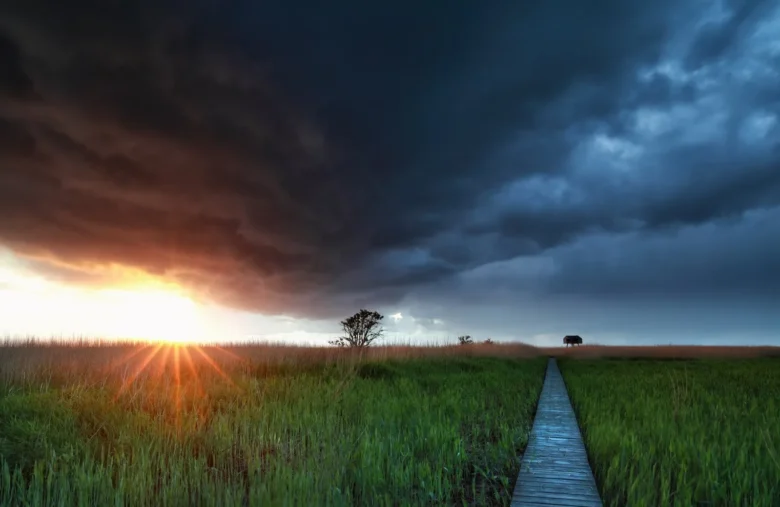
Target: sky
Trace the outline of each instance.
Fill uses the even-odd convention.
[[[419,343],[454,341],[458,335],[556,345],[564,334],[579,334],[590,344],[780,344],[780,5],[775,1],[644,0],[443,2],[267,1],[142,0],[133,2],[25,0],[0,4],[0,334],[162,335],[213,340],[265,339],[322,344],[339,332],[338,321],[364,307],[384,312],[387,339]]]

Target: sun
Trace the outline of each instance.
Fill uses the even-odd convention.
[[[205,340],[202,318],[206,319],[206,309],[192,299],[184,287],[128,268],[108,268],[96,271],[112,283],[104,285],[71,285],[48,279],[16,265],[5,266],[0,257],[0,333],[29,336],[77,336],[112,339],[117,338],[169,342],[192,342]]]
[[[198,310],[197,304],[187,297],[170,290],[152,289],[103,289],[94,294],[96,308],[103,314],[95,317],[103,321],[116,333],[121,333],[127,337],[170,342],[190,342],[199,339]]]

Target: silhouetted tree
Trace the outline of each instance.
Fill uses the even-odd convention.
[[[491,338],[487,338],[483,343],[487,345],[491,345],[495,343],[494,342]]]
[[[376,340],[381,337],[383,330],[380,326],[381,320],[385,317],[375,311],[370,311],[362,308],[358,313],[340,322],[345,335],[329,342],[330,344],[342,347],[352,347],[361,348],[370,346]]]
[[[468,335],[462,335],[464,336],[459,336],[458,339],[459,345],[466,345],[473,344],[472,336]]]

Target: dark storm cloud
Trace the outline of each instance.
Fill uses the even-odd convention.
[[[748,36],[754,28],[756,23],[766,16],[772,14],[772,9],[777,6],[770,0],[728,0],[723,2],[727,16],[707,21],[697,35],[689,50],[686,61],[689,66],[695,68],[707,63],[721,58],[736,47],[739,39]]]
[[[23,68],[22,59],[19,49],[15,43],[9,38],[0,33],[0,59],[3,63],[3,70],[0,76],[0,90],[3,95],[16,99],[24,99],[33,97],[35,95],[32,81]]]
[[[36,140],[23,125],[2,119],[0,119],[0,150],[5,157],[30,157],[35,155],[36,147]]]
[[[161,2],[49,2],[30,0],[0,5],[0,242],[21,254],[75,266],[60,278],[78,281],[91,265],[118,262],[167,277],[219,302],[252,310],[319,316],[363,305],[397,303],[416,285],[444,283],[481,266],[522,256],[543,256],[591,234],[632,234],[696,224],[778,204],[778,126],[772,123],[777,77],[764,65],[777,55],[749,51],[769,47],[750,38],[773,13],[770,3],[726,5],[727,16],[703,12],[704,6],[674,2],[495,2],[455,5],[438,2],[287,4],[280,2],[189,3]],[[678,21],[697,11],[716,17],[701,28]],[[731,69],[752,73],[751,86],[723,80]],[[580,278],[556,277],[555,290],[582,289]],[[661,63],[685,58],[684,70],[664,71]],[[672,42],[690,32],[681,49],[670,49]]]
[[[642,231],[619,234],[597,233],[552,248],[537,256],[522,256],[486,264],[459,274],[455,282],[466,294],[481,293],[488,289],[518,294],[545,296],[564,294],[621,298],[630,295],[642,296],[687,297],[693,295],[715,298],[737,295],[751,297],[771,295],[780,298],[780,255],[780,206],[767,210],[754,210],[732,219],[713,220],[704,224],[683,226],[675,229],[660,229],[653,232]]]

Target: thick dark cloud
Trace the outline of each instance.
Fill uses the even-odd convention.
[[[14,99],[23,99],[35,97],[33,82],[24,70],[20,52],[14,41],[4,36],[0,36],[0,58],[3,62],[3,72],[0,76],[0,91],[2,91],[3,95]]]
[[[728,0],[723,2],[717,16],[712,19],[706,20],[690,48],[687,57],[687,63],[692,67],[698,67],[702,65],[721,58],[738,47],[739,40],[749,36],[756,23],[766,16],[773,15],[772,9],[777,7],[771,0]]]
[[[180,283],[200,295],[228,305],[270,313],[325,316],[359,306],[399,302],[423,285],[432,287],[429,298],[448,299],[447,287],[484,266],[525,258],[542,267],[554,253],[556,268],[527,271],[518,279],[527,292],[592,294],[639,292],[645,279],[650,292],[674,291],[706,281],[709,292],[725,292],[762,270],[780,286],[777,243],[762,241],[763,228],[743,238],[764,250],[758,261],[749,262],[750,243],[738,257],[712,255],[712,276],[671,263],[677,277],[647,278],[649,261],[615,271],[607,261],[589,263],[584,278],[574,257],[556,253],[592,241],[591,256],[610,246],[588,238],[605,237],[637,246],[660,231],[682,231],[725,220],[743,222],[747,212],[780,206],[779,52],[771,34],[780,17],[772,2],[726,2],[720,7],[699,2],[576,1],[463,3],[257,2],[60,2],[28,0],[0,4],[0,243],[38,262],[38,271],[76,283],[90,283],[90,266],[113,263],[135,267]],[[765,295],[765,287],[745,282],[739,289]]]

